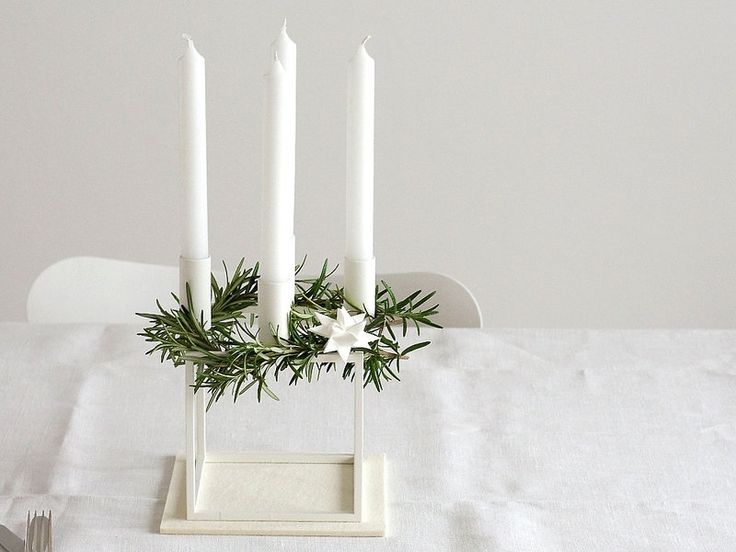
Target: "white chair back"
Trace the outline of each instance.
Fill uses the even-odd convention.
[[[154,312],[156,298],[167,308],[176,305],[170,293],[178,291],[178,267],[93,257],[70,257],[62,260],[46,268],[32,284],[27,300],[27,319],[35,323],[143,323],[135,312]],[[482,327],[482,317],[478,304],[471,292],[457,280],[441,274],[426,272],[378,274],[376,279],[388,281],[399,298],[419,289],[424,291],[437,290],[434,303],[440,303],[439,323],[445,327]],[[222,274],[216,274],[218,281],[222,281]]]

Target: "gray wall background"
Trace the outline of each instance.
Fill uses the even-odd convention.
[[[191,32],[207,63],[211,251],[215,260],[258,256],[262,88],[269,47],[285,14],[299,50],[297,204],[297,252],[340,261],[343,248],[345,85],[346,62],[365,33],[374,35],[369,48],[376,61],[376,248],[380,271],[434,269],[457,276],[478,294],[488,325],[565,327],[734,326],[736,322],[736,105],[736,2],[395,2],[234,2],[17,2],[5,0],[0,5],[0,179],[3,199],[0,203],[0,319],[23,320],[26,293],[37,272],[62,257],[85,254],[175,264],[178,253],[177,59],[183,49],[182,32]]]

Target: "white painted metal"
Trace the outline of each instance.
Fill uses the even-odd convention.
[[[198,441],[198,427],[194,401],[191,390],[194,383],[194,379],[195,367],[193,363],[188,361],[185,366],[186,375],[185,380],[185,423],[186,439],[185,472],[187,509],[187,517],[194,514],[196,506],[196,499],[198,491],[198,482],[200,479],[197,472],[196,453],[196,449]],[[204,462],[199,463],[203,469]]]
[[[186,487],[187,515],[194,515],[202,476],[204,471],[206,451],[205,416],[205,393],[195,393],[194,387],[196,371],[196,365],[188,360],[185,365],[185,415],[186,437]],[[211,259],[188,259],[180,256],[180,267],[179,271],[180,287],[179,299],[184,306],[188,304],[187,284],[191,295],[194,314],[205,322],[205,328],[209,325],[211,317],[211,297],[210,292],[211,270]]]
[[[363,383],[364,376],[364,354],[360,352],[350,354],[349,361],[354,362],[354,443],[353,480],[353,511],[357,520],[362,519],[363,495],[365,485],[364,478],[364,391]]]
[[[360,522],[363,516],[364,478],[364,433],[363,382],[364,354],[353,351],[347,361],[354,363],[353,393],[354,397],[353,454],[250,453],[194,455],[193,446],[187,446],[186,464],[187,500],[187,520],[272,521],[325,521]],[[290,509],[287,502],[295,500],[293,487],[306,481],[315,487],[302,488],[301,494],[318,498],[314,493],[333,493],[334,496],[323,496],[323,504],[342,505],[329,511],[312,504],[313,508]],[[284,494],[284,506],[270,511],[263,509],[264,496],[257,500],[247,494],[260,484],[258,492],[269,493],[275,488]],[[340,359],[335,353],[318,355],[316,362],[334,362]],[[247,484],[244,475],[258,474],[258,480]],[[188,430],[188,439],[197,444],[199,437]],[[345,488],[345,476],[350,476],[351,487]],[[204,471],[194,474],[192,465]],[[238,502],[227,491],[241,497]],[[207,478],[207,485],[201,485],[202,478]],[[187,410],[188,421],[194,411]],[[344,495],[349,492],[350,496],[347,504]],[[272,500],[277,503],[279,498],[271,496]],[[247,471],[237,472],[247,465]],[[289,485],[289,476],[295,483]],[[203,391],[195,396],[204,396]]]
[[[341,464],[353,464],[354,455],[347,453],[315,453],[291,452],[208,452],[206,459],[208,463],[264,463],[281,464],[296,463],[301,464],[318,463]]]
[[[164,307],[176,306],[171,297],[170,292],[178,288],[178,267],[157,265],[93,257],[72,257],[60,261],[43,270],[31,287],[27,300],[27,318],[32,323],[69,323],[92,322],[142,324],[141,319],[135,316],[135,312],[152,312],[156,310],[155,299],[160,299]],[[446,275],[430,272],[377,274],[377,281],[385,280],[390,283],[398,296],[404,296],[418,289],[426,291],[436,290],[435,302],[440,304],[440,312],[436,319],[443,327],[482,327],[481,310],[471,292],[461,283]],[[222,282],[223,273],[216,271],[215,276]],[[341,283],[341,276],[336,276],[334,281]]]

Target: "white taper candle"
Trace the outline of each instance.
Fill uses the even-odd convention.
[[[286,27],[286,19],[284,19],[279,35],[271,45],[272,51],[280,60],[286,74],[285,84],[286,92],[284,135],[284,173],[287,190],[284,196],[286,217],[286,232],[291,236],[290,240],[285,246],[284,257],[288,255],[291,265],[290,279],[292,290],[294,286],[294,269],[296,253],[295,249],[296,241],[294,234],[295,198],[296,126],[296,92],[297,50],[296,45],[288,35]]]
[[[289,190],[287,170],[285,160],[287,152],[287,135],[286,128],[288,123],[286,73],[277,54],[274,54],[271,66],[265,77],[265,109],[264,118],[262,212],[262,278],[271,281],[280,281],[289,278],[292,262],[285,254],[284,245],[292,234],[289,223]]]
[[[294,210],[295,176],[296,128],[296,86],[297,52],[296,45],[287,34],[286,23],[284,19],[279,35],[271,45],[272,53],[278,57],[285,72],[285,80],[284,85],[286,97],[284,106],[285,112],[285,119],[282,138],[285,150],[284,155],[284,177],[288,190],[285,197],[287,217],[286,223],[289,234],[294,234]]]
[[[345,289],[347,300],[357,307],[365,307],[368,313],[372,315],[375,305],[375,262],[373,246],[374,160],[374,110],[375,66],[374,61],[367,53],[365,45],[369,37],[365,37],[348,66],[346,160],[346,234]]]
[[[192,39],[187,35],[183,35],[187,42],[185,53],[179,60],[180,96],[180,144],[182,177],[184,188],[183,200],[181,252],[179,265],[180,299],[183,306],[188,306],[188,293],[190,293],[194,316],[203,321],[206,327],[210,326],[211,312],[210,279],[211,265],[208,248],[207,185],[205,83],[205,60],[195,49]],[[194,363],[187,361],[185,382],[186,396],[185,406],[187,455],[186,466],[186,490],[189,497],[196,495],[196,459],[204,459],[206,452],[204,435],[205,427],[205,393],[194,394],[194,385],[197,369]]]
[[[288,183],[286,156],[288,152],[288,90],[287,75],[279,57],[276,51],[269,71],[265,76],[265,112],[263,154],[262,225],[262,265],[259,286],[259,317],[260,337],[265,342],[272,342],[272,328],[278,330],[279,337],[288,337],[287,320],[294,294],[293,277],[294,262],[293,245],[293,226],[289,226],[289,194],[293,193]]]
[[[195,259],[208,258],[207,178],[205,83],[205,60],[195,48],[192,39],[187,35],[183,35],[187,42],[185,53],[179,59],[180,93],[180,137],[181,169],[184,191],[183,196],[181,254],[184,258]]]

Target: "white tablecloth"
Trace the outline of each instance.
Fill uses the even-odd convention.
[[[736,541],[736,331],[583,331],[520,330],[498,331],[447,330],[427,333],[435,343],[403,366],[401,383],[389,384],[380,396],[369,388],[366,394],[366,450],[387,453],[388,538],[178,537],[157,534],[174,455],[183,450],[183,373],[142,354],[147,347],[131,326],[42,326],[0,323],[0,522],[21,534],[27,509],[54,509],[56,552],[233,550],[489,550],[508,551],[735,550]],[[350,450],[350,384],[327,376],[320,384],[282,391],[282,402],[256,405],[252,396],[235,405],[218,403],[208,419],[211,450]]]

